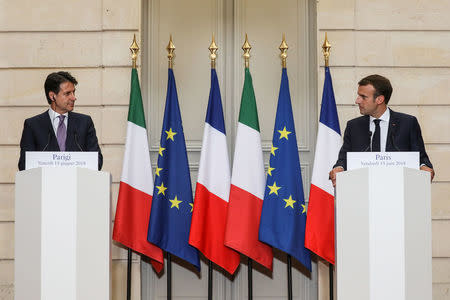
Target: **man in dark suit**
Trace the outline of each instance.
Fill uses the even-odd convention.
[[[346,170],[347,166],[347,152],[382,151],[418,151],[420,158],[420,169],[431,173],[431,181],[434,176],[433,166],[430,161],[426,152],[419,124],[415,117],[407,114],[396,112],[387,107],[390,98],[392,93],[392,87],[388,79],[379,75],[371,75],[362,79],[358,84],[358,95],[355,102],[359,106],[360,112],[363,116],[348,121],[344,135],[343,144],[339,153],[338,160],[330,172],[329,176],[335,186],[336,173]]]
[[[60,71],[48,75],[44,85],[46,97],[50,107],[47,111],[25,120],[20,145],[20,158],[18,164],[19,170],[25,170],[25,151],[98,151],[98,170],[102,167],[103,159],[96,134],[93,122],[90,116],[72,112],[76,100],[75,93],[75,87],[78,82],[70,73],[66,72]]]

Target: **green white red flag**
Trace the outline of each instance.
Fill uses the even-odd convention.
[[[225,245],[247,256],[272,271],[273,254],[272,248],[268,245],[259,241],[258,236],[259,225],[265,189],[265,177],[258,116],[256,102],[251,75],[248,68],[246,68],[244,84],[241,101],[235,148],[235,152],[232,172],[226,231],[225,236]]]
[[[147,234],[153,191],[153,181],[145,119],[141,93],[137,70],[132,68],[130,100],[127,127],[127,132],[123,165],[113,232],[113,240],[114,240],[150,258],[153,266],[158,273],[163,269],[163,253],[161,249],[147,241]]]

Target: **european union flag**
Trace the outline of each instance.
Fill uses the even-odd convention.
[[[306,218],[306,210],[299,157],[289,89],[289,85],[286,68],[283,68],[276,118],[267,177],[259,230],[259,240],[281,250],[294,257],[311,271],[310,252],[304,246],[304,242]]]
[[[169,69],[166,103],[157,166],[155,174],[155,180],[152,204],[148,230],[148,241],[168,252],[192,264],[200,270],[198,250],[188,244],[190,226],[193,206],[192,189],[184,136],[178,100],[175,80],[173,70]]]

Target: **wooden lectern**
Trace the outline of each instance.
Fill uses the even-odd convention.
[[[86,299],[111,300],[111,272],[110,230],[111,224],[110,195],[110,173],[79,168],[36,168],[19,172],[16,176],[15,227],[15,300],[82,300]]]

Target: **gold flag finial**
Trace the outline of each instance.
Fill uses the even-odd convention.
[[[172,41],[172,36],[170,33],[170,39],[167,47],[166,48],[168,52],[169,66],[170,69],[174,68],[173,67],[173,60],[175,56],[174,51],[175,51],[175,47]]]
[[[325,66],[328,67],[329,65],[329,60],[331,45],[328,40],[327,37],[327,32],[325,32],[325,38],[324,42],[322,46],[325,63]]]
[[[286,68],[286,64],[287,54],[288,46],[285,39],[285,35],[283,32],[282,38],[282,42],[279,48],[281,52],[280,56],[282,60],[282,68]]]
[[[212,37],[212,41],[208,49],[211,53],[210,54],[211,64],[211,68],[214,69],[215,67],[215,63],[217,56],[216,51],[217,53],[218,48],[215,42],[214,35],[213,33]]]
[[[244,52],[243,56],[245,61],[245,68],[249,68],[250,51],[252,47],[251,46],[248,41],[248,38],[246,33],[245,37],[245,41],[242,47],[242,49]]]
[[[136,63],[139,50],[139,47],[136,41],[136,35],[134,34],[133,42],[132,43],[129,49],[130,49],[131,53],[132,63],[132,68],[136,69]]]

